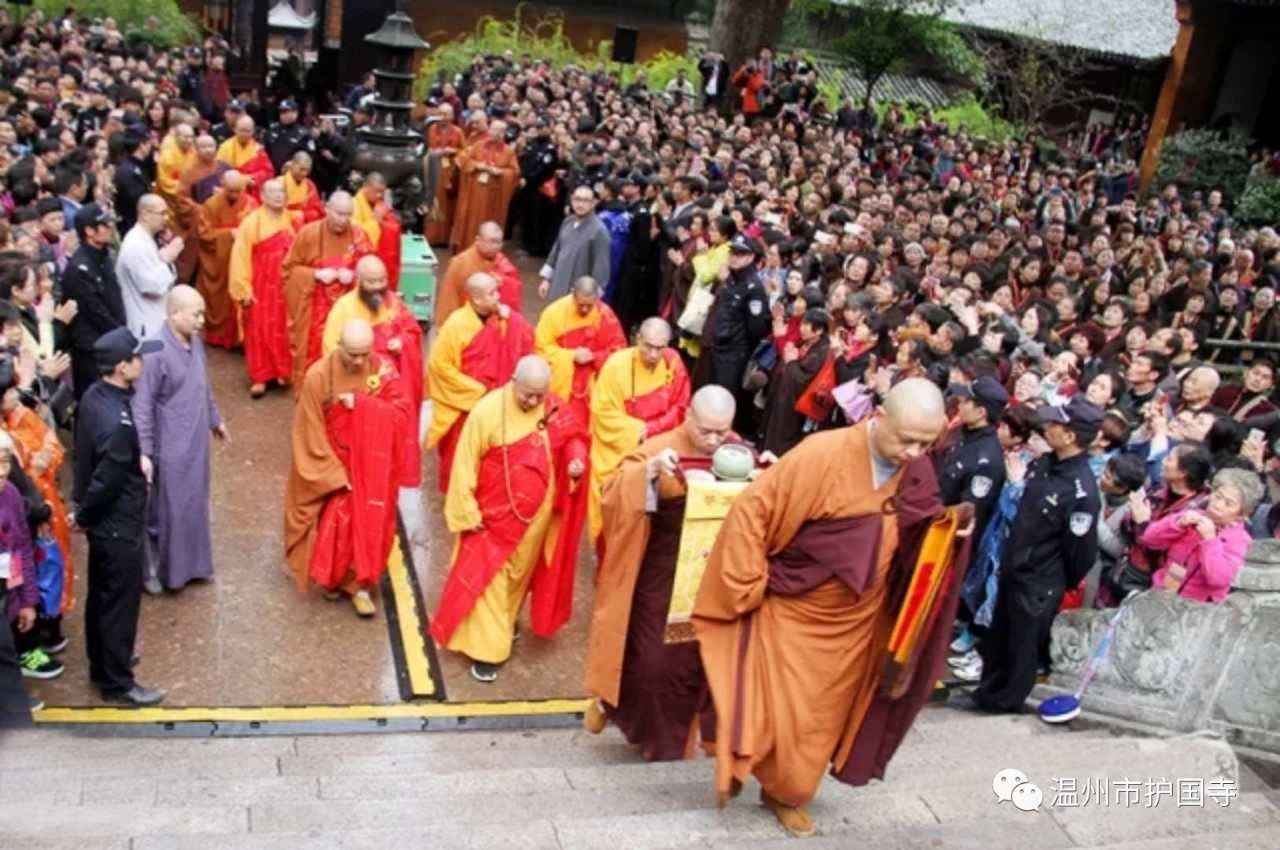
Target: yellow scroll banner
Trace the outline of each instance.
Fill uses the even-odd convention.
[[[689,481],[686,504],[671,599],[664,636],[665,643],[678,643],[696,640],[690,621],[693,608],[714,542],[734,500],[747,487],[749,482],[715,482]]]

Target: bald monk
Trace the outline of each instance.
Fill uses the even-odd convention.
[[[211,136],[201,134],[195,141],[196,159],[184,171],[179,180],[174,199],[175,233],[184,238],[184,248],[176,264],[178,282],[194,282],[198,263],[198,248],[195,227],[200,207],[221,185],[222,176],[230,167],[216,159],[217,143]]]
[[[286,208],[298,218],[303,225],[322,219],[326,211],[315,184],[309,177],[314,163],[309,153],[298,150],[286,164],[281,176],[286,194]]]
[[[610,355],[627,346],[625,334],[613,310],[601,300],[600,284],[593,278],[585,276],[575,281],[569,294],[549,304],[543,311],[536,326],[535,341],[537,353],[552,366],[552,392],[581,408],[580,414],[585,422],[590,417],[590,394],[597,374]]]
[[[396,500],[402,466],[398,457],[408,425],[410,401],[395,367],[374,351],[374,332],[367,322],[352,319],[341,331],[338,347],[307,370],[295,408],[292,432],[292,463],[287,485],[284,523],[286,564],[301,592],[314,580],[332,597],[346,593],[360,617],[371,617],[377,612],[372,593],[382,575],[394,540]]]
[[[247,191],[247,179],[236,170],[224,173],[221,188],[202,204],[196,222],[196,231],[199,243],[199,261],[197,288],[205,300],[207,322],[205,334],[206,343],[229,349],[240,343],[239,309],[232,297],[229,287],[230,258],[234,239],[243,220],[257,205]]]
[[[292,365],[292,382],[297,388],[306,369],[320,357],[323,328],[330,310],[339,297],[352,289],[355,281],[354,268],[360,258],[374,251],[366,234],[351,222],[353,201],[349,193],[337,190],[327,200],[325,219],[302,226],[282,267]]]
[[[459,198],[450,243],[457,251],[483,222],[494,221],[504,230],[510,202],[519,179],[518,163],[513,150],[505,141],[506,123],[500,120],[490,122],[486,136],[476,141],[464,150],[460,160]]]
[[[369,237],[374,249],[385,265],[390,287],[393,292],[398,290],[401,264],[401,243],[402,229],[400,221],[387,199],[387,183],[385,177],[377,172],[370,172],[365,177],[360,189],[354,194],[352,223],[363,229]]]
[[[428,153],[425,164],[428,192],[432,200],[429,212],[426,217],[424,235],[431,246],[443,245],[448,242],[456,208],[459,182],[458,157],[465,142],[463,132],[454,121],[454,109],[448,104],[442,104],[438,111],[438,119],[427,126],[426,135]]]
[[[610,541],[598,575],[586,666],[586,688],[593,698],[584,717],[589,732],[598,733],[611,720],[648,761],[692,758],[700,715],[712,717],[709,692],[696,642],[666,643],[664,639],[684,518],[686,484],[674,473],[681,458],[709,458],[730,436],[735,410],[734,395],[722,387],[708,384],[695,393],[682,425],[648,440],[628,454],[604,486],[602,505]]]
[[[274,166],[267,151],[255,138],[256,127],[253,119],[246,115],[237,119],[232,136],[222,143],[217,149],[217,159],[223,162],[230,168],[240,171],[247,179],[249,192],[256,197],[262,185],[276,175]]]
[[[591,395],[591,479],[589,493],[589,533],[599,552],[602,524],[600,498],[603,482],[618,466],[624,457],[645,441],[673,429],[684,419],[691,392],[689,377],[679,354],[670,348],[670,325],[656,316],[641,323],[636,345],[616,352],[607,359],[598,374]]]
[[[521,316],[499,301],[497,280],[480,272],[468,279],[466,286],[469,304],[453,313],[440,328],[427,362],[428,395],[432,402],[432,413],[426,441],[426,449],[436,448],[439,453],[439,484],[441,492],[447,493],[454,452],[467,416],[476,403],[486,394],[509,381],[517,361],[534,350],[533,329]]]
[[[181,122],[175,124],[162,142],[157,159],[155,185],[156,191],[165,201],[169,208],[172,220],[176,220],[177,210],[177,199],[181,178],[188,168],[196,162],[198,156],[195,144],[196,134],[191,123]]]
[[[793,836],[811,835],[815,828],[807,807],[828,770],[845,783],[859,785],[878,777],[930,691],[945,654],[959,583],[951,582],[929,635],[930,647],[901,701],[878,697],[888,635],[897,617],[898,594],[916,565],[915,554],[931,520],[943,511],[928,451],[945,431],[948,417],[941,391],[926,379],[905,379],[891,390],[872,419],[852,427],[812,434],[747,488],[734,502],[713,548],[692,617],[716,711],[716,790],[721,803],[738,792],[748,775],[754,775],[762,786],[762,801]]]
[[[498,281],[500,301],[517,313],[521,313],[522,297],[522,285],[519,272],[503,251],[503,228],[491,220],[480,225],[474,243],[450,259],[436,293],[434,324],[437,328],[459,307],[466,303],[465,282],[475,274],[482,273],[492,276]]]
[[[494,682],[499,668],[510,656],[518,617],[535,570],[553,510],[558,468],[563,466],[567,478],[576,479],[584,472],[585,430],[566,405],[549,393],[550,369],[542,359],[531,355],[519,359],[510,382],[479,399],[463,427],[445,505],[445,522],[458,539],[437,610],[431,619],[431,633],[439,644],[470,659],[472,677],[481,682]]]
[[[250,381],[250,397],[257,399],[265,393],[267,384],[287,385],[292,376],[282,265],[292,246],[300,225],[299,218],[285,208],[286,194],[282,180],[274,179],[264,183],[261,193],[262,206],[247,215],[236,233],[230,257],[229,286],[231,298],[240,306],[244,324],[245,361]]]
[[[327,355],[337,347],[342,328],[355,318],[367,322],[374,331],[374,351],[392,363],[404,381],[409,398],[413,400],[408,439],[403,453],[405,486],[418,487],[421,476],[421,449],[418,435],[421,404],[424,397],[424,371],[421,328],[401,297],[389,289],[388,273],[381,259],[375,254],[363,256],[356,264],[356,288],[337,299],[327,318],[322,339],[322,352]]]

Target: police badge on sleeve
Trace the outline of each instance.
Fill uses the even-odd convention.
[[[971,480],[970,490],[974,497],[980,499],[985,498],[991,491],[993,484],[993,480],[989,477],[981,475],[975,475]]]
[[[1094,518],[1093,515],[1087,512],[1076,512],[1071,514],[1069,521],[1069,526],[1071,533],[1078,537],[1082,537],[1091,530]]]
[[[759,316],[763,311],[763,302],[759,300],[752,300],[748,302],[748,308],[752,316]]]

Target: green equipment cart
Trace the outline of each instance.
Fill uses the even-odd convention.
[[[434,252],[423,236],[418,234],[404,234],[401,240],[401,268],[399,291],[415,318],[421,323],[430,323],[434,316],[434,299],[437,282],[437,262]]]

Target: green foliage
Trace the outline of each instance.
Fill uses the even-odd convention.
[[[952,131],[958,130],[962,126],[967,128],[971,138],[997,142],[1002,142],[1012,137],[1020,137],[1025,135],[1017,126],[1002,117],[997,107],[985,105],[971,94],[967,94],[943,108],[933,110],[936,119],[946,119]]]
[[[1255,171],[1247,179],[1244,191],[1234,209],[1233,216],[1237,221],[1249,227],[1280,226],[1280,175],[1267,171]]]
[[[1215,189],[1221,189],[1228,199],[1239,198],[1244,189],[1250,166],[1245,141],[1205,129],[1194,129],[1166,137],[1161,145],[1154,175],[1153,189],[1158,190],[1170,183],[1177,183],[1186,194],[1198,190],[1205,192]]]
[[[695,88],[698,84],[697,61],[689,56],[662,50],[648,61],[631,67],[623,76],[623,85],[627,84],[634,75],[632,68],[644,70],[648,85],[651,90],[662,90],[677,74],[678,70],[683,69],[688,79],[694,82]]]
[[[20,22],[33,8],[44,13],[46,19],[58,18],[70,4],[82,18],[112,18],[128,41],[144,41],[162,49],[197,43],[201,31],[196,22],[181,11],[176,0],[78,0],[74,4],[63,0],[35,0],[34,7],[28,7],[3,4],[15,21]],[[148,26],[148,19],[154,19],[153,25]]]

